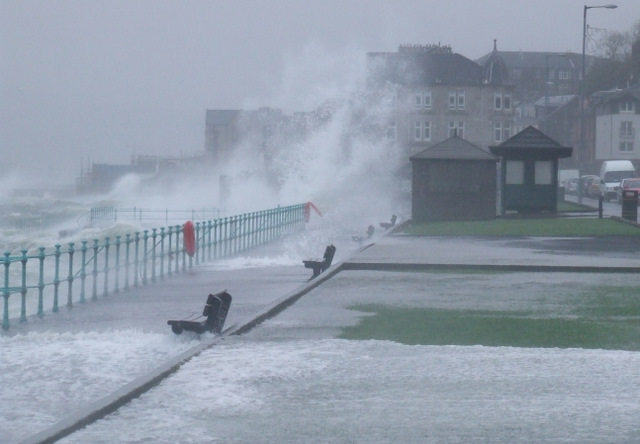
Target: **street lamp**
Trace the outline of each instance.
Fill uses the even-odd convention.
[[[586,35],[586,25],[587,11],[590,9],[604,8],[609,9],[614,9],[619,6],[612,4],[607,5],[597,6],[589,6],[585,5],[583,11],[583,25],[582,48],[582,76],[580,86],[580,145],[577,154],[579,181],[578,179],[578,199],[579,203],[582,203],[582,157],[585,149],[584,144],[585,140],[584,131],[584,111],[585,89],[586,61],[585,63]]]

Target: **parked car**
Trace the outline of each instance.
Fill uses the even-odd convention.
[[[594,197],[590,194],[590,190],[591,184],[595,181],[593,180],[598,180],[598,185],[599,183],[599,176],[593,175],[585,175],[583,176],[582,177],[582,196],[587,197]],[[596,194],[595,199],[598,195]]]
[[[585,184],[585,191],[584,195],[591,198],[596,199],[600,198],[601,192],[601,181],[599,176],[593,176],[587,178]]]
[[[577,193],[578,177],[573,177],[566,180],[565,185],[565,194],[572,195]]]
[[[620,185],[616,190],[617,196],[617,201],[620,205],[622,202],[622,195],[624,190],[633,190],[637,191],[640,196],[640,178],[628,178],[626,179],[622,179]]]

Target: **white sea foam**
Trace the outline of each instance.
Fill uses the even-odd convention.
[[[114,391],[157,365],[195,345],[197,341],[193,337],[147,333],[136,330],[114,330],[105,332],[63,333],[31,333],[9,337],[0,335],[0,349],[2,353],[0,368],[3,384],[0,406],[0,443],[15,442],[36,430],[45,428],[81,406]]]
[[[331,339],[315,341],[259,342],[240,340],[221,344],[194,359],[157,388],[135,400],[118,412],[62,440],[67,443],[119,441],[123,443],[144,441],[167,442],[235,441],[242,442],[287,442],[312,440],[316,442],[466,442],[482,440],[497,442],[585,441],[616,442],[637,439],[637,428],[640,354],[620,351],[461,347],[409,346],[383,341],[347,341]]]

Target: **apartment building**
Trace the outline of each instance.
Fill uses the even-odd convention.
[[[397,52],[376,52],[367,54],[367,83],[370,90],[393,89],[395,108],[390,115],[386,136],[389,141],[406,151],[407,158],[429,147],[456,135],[486,150],[491,145],[499,144],[513,135],[513,125],[515,109],[513,99],[513,85],[509,84],[508,73],[494,43],[494,50],[483,66],[453,51],[450,46],[432,45],[404,45],[399,47]]]
[[[596,161],[623,159],[633,160],[637,165],[640,161],[640,83],[625,89],[599,92],[592,96],[592,104],[595,114],[595,157]]]

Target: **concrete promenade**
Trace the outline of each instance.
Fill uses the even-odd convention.
[[[145,330],[168,332],[167,320],[185,318],[190,312],[201,313],[207,294],[225,289],[234,297],[223,336],[244,333],[289,307],[310,291],[336,274],[348,270],[381,270],[388,271],[467,268],[541,272],[549,271],[635,273],[640,271],[640,237],[557,238],[533,237],[421,237],[393,234],[378,238],[358,248],[351,244],[338,245],[337,263],[318,278],[308,281],[312,271],[303,267],[283,266],[230,269],[220,264],[205,264],[179,276],[80,306],[12,327],[12,333],[55,330],[72,332],[90,329],[111,329],[135,326]],[[52,442],[115,410],[179,369],[182,364],[219,341],[220,337],[204,338],[199,345],[131,382],[121,389],[99,400],[24,441],[29,443]]]
[[[345,261],[344,269],[367,269],[378,270],[443,268],[452,267],[509,270],[516,271],[578,271],[633,272],[640,271],[640,237],[611,236],[601,237],[467,237],[442,237],[393,235],[381,239],[369,248],[364,249]]]

